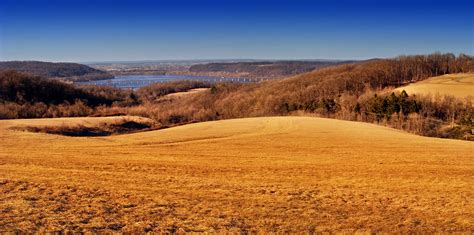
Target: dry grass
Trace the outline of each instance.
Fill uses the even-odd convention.
[[[177,92],[166,95],[162,98],[176,98],[190,95],[197,94],[203,92],[208,91],[211,89],[209,88],[195,88],[184,92]]]
[[[104,121],[100,118],[70,119],[13,120],[0,121],[0,231],[12,231],[19,230],[33,232],[66,230],[103,232],[107,231],[140,232],[155,231],[174,232],[180,229],[190,232],[221,231],[311,232],[320,231],[408,233],[459,232],[472,233],[474,229],[474,142],[419,137],[395,130],[369,124],[308,117],[273,117],[269,118],[255,118],[199,123],[156,131],[106,137],[71,137],[15,131],[8,129],[14,126],[39,124],[58,125],[64,122],[87,122]]]
[[[396,90],[400,91],[405,90],[409,94],[438,95],[448,95],[460,98],[464,98],[469,96],[474,97],[474,73],[460,73],[458,74],[451,74],[435,77],[430,78],[419,82],[414,83],[404,87],[397,88]]]
[[[210,90],[210,88],[195,88],[187,91],[171,93],[163,96],[157,99],[158,102],[174,101],[178,99],[182,99],[184,98],[191,99],[195,97],[197,96],[195,95],[201,94],[205,92]]]

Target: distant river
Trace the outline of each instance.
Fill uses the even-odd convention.
[[[119,88],[137,89],[141,87],[146,86],[153,83],[174,81],[179,80],[187,80],[206,81],[210,82],[229,81],[245,83],[251,82],[251,79],[239,78],[228,78],[210,77],[202,76],[180,75],[126,75],[122,76],[115,76],[115,78],[111,79],[93,81],[83,82],[78,82],[77,84],[99,85],[106,86],[111,86]]]

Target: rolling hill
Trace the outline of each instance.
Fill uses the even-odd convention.
[[[6,62],[0,62],[0,71],[13,70],[23,73],[46,78],[56,78],[74,81],[84,81],[93,80],[108,79],[113,78],[113,75],[103,71],[95,69],[85,65],[74,63],[56,63],[36,61],[8,61]]]
[[[461,73],[459,74],[451,74],[440,76],[432,77],[425,80],[410,84],[396,89],[396,90],[400,91],[405,90],[409,94],[436,95],[436,94],[443,95],[448,95],[453,96],[459,98],[464,98],[469,96],[474,97],[474,73]]]
[[[77,118],[6,120],[0,121],[0,226],[3,231],[18,231],[36,232],[61,230],[103,232],[147,232],[151,231],[176,232],[248,232],[252,231],[281,232],[380,232],[399,233],[470,232],[474,230],[474,173],[474,142],[422,137],[371,124],[309,117],[262,117],[198,123],[155,131],[106,137],[72,137],[15,131],[11,127],[74,124],[93,124],[116,119],[110,118]]]

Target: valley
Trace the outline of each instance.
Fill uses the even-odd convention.
[[[247,70],[263,74],[284,72],[288,77],[263,81],[249,78],[250,83],[224,79],[210,82],[207,78],[182,80],[178,78],[197,78],[192,75],[121,75],[112,80],[138,83],[136,87],[121,87],[106,80],[77,83],[65,77],[61,79],[12,70],[0,71],[0,120],[0,149],[0,232],[37,233],[60,232],[113,233],[281,233],[461,233],[474,230],[474,205],[471,201],[474,196],[474,146],[472,73],[474,69],[474,60],[471,56],[434,53],[333,65],[291,75],[301,64],[297,63],[293,67],[275,62],[261,67],[261,62],[195,65],[199,70],[240,71]],[[63,75],[78,74],[75,65],[47,63],[33,71],[60,71]],[[148,78],[155,78],[148,84],[138,84]],[[78,66],[89,71],[93,68]]]
[[[286,0],[228,0],[143,0],[97,1],[0,0],[0,234],[164,234],[175,235],[198,234],[357,234],[474,234],[474,51],[473,24],[474,1],[459,0],[441,1],[412,0],[408,1]]]

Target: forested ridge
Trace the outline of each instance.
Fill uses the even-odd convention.
[[[172,84],[156,84],[141,89],[135,92],[118,90],[110,88],[73,88],[102,99],[107,94],[116,94],[101,102],[91,102],[90,99],[77,96],[75,100],[64,99],[69,105],[80,104],[84,106],[80,115],[111,115],[130,114],[152,118],[163,126],[170,126],[202,121],[261,116],[296,115],[313,115],[348,120],[376,123],[423,135],[451,138],[472,139],[474,111],[471,99],[459,99],[447,96],[443,97],[417,96],[403,92],[394,92],[393,88],[435,76],[451,73],[463,73],[474,72],[474,60],[472,56],[434,53],[430,55],[404,56],[391,59],[372,60],[367,62],[341,65],[320,69],[285,79],[252,84],[220,83],[214,84],[209,91],[178,99],[172,99],[164,101],[158,98],[172,92],[183,91],[198,87],[206,87],[211,85],[185,81]],[[21,112],[22,108],[41,105],[45,111],[59,105],[37,100],[22,103],[12,99],[3,99],[1,118],[68,116],[68,112],[59,113],[47,112]],[[4,90],[13,94],[16,88],[2,86]],[[11,75],[3,74],[0,78],[4,80]],[[111,89],[107,92],[101,92],[100,89]],[[69,107],[63,103],[58,106]]]
[[[351,63],[356,61],[258,61],[254,62],[243,62],[211,63],[194,65],[189,68],[189,72],[201,75],[240,77],[256,79],[270,79],[281,78],[312,71],[313,70],[336,65]]]
[[[56,63],[36,61],[8,61],[6,62],[0,62],[0,71],[14,70],[23,73],[25,73],[36,76],[40,76],[46,78],[57,78],[74,81],[83,81],[105,79],[113,78],[114,76],[104,71],[98,70],[85,65],[74,63]]]

